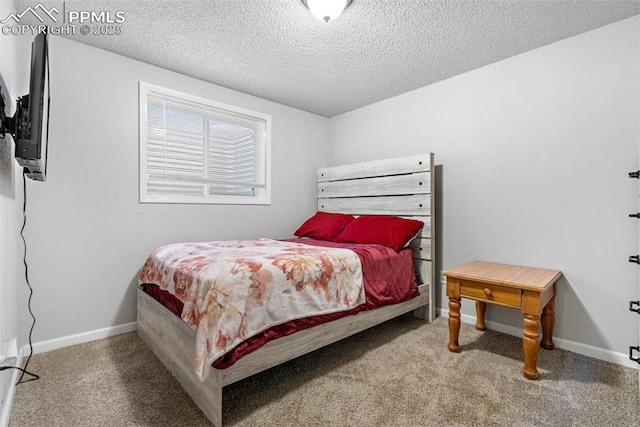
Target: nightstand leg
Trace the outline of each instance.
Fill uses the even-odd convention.
[[[484,322],[485,315],[486,309],[486,303],[478,301],[476,301],[476,308],[477,320],[475,326],[477,330],[484,331],[486,330],[486,326]]]
[[[524,360],[523,375],[529,379],[536,379],[540,376],[537,370],[537,358],[539,350],[539,339],[540,317],[526,314],[524,316],[524,333],[523,338]]]
[[[555,299],[551,299],[543,309],[542,317],[541,321],[542,321],[543,338],[542,339],[541,346],[546,349],[550,350],[554,349],[553,337],[553,333],[555,321]]]
[[[449,301],[449,317],[448,321],[449,325],[449,335],[450,335],[448,347],[451,352],[460,352],[460,348],[458,340],[460,327],[460,299],[450,298]]]

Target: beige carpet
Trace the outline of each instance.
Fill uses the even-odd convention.
[[[446,318],[437,318],[433,324],[404,316],[225,388],[223,407],[224,424],[232,426],[640,426],[640,406],[637,371],[561,350],[540,350],[538,366],[542,378],[536,381],[528,381],[521,375],[522,359],[521,340],[491,331],[480,332],[470,325],[462,325],[460,336],[463,351],[459,355],[447,351],[448,329]],[[29,368],[42,379],[18,386],[9,426],[192,426],[209,425],[201,412],[134,332],[33,356]]]

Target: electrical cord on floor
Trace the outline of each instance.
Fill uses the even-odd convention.
[[[31,376],[32,378],[28,379],[24,381],[18,381],[17,385],[31,381],[32,381],[36,380],[40,378],[39,376],[30,372],[23,368],[15,366],[2,366],[4,367],[0,367],[0,371],[8,370],[10,369],[14,369],[18,370],[22,372],[22,375],[26,374]]]
[[[29,342],[30,352],[25,364],[24,368],[16,367],[2,367],[0,370],[13,369],[19,369],[22,373],[16,385],[27,382],[39,379],[39,376],[27,370],[31,357],[33,354],[32,333],[35,326],[36,320],[31,308],[31,301],[33,294],[33,289],[30,283],[28,274],[27,253],[27,244],[23,233],[26,226],[26,207],[27,201],[26,178],[26,170],[23,170],[23,224],[20,233],[24,246],[23,262],[25,269],[25,277],[26,283],[29,289],[28,309],[33,321],[30,329],[28,338]],[[31,378],[23,380],[25,374],[29,375]]]

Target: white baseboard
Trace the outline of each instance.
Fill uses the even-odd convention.
[[[627,353],[618,353],[610,350],[604,349],[581,343],[559,338],[553,337],[554,344],[558,348],[601,360],[636,369],[638,369],[638,364],[630,360]],[[522,337],[523,329],[490,321],[484,320],[488,329],[518,337]],[[462,322],[475,325],[476,321],[476,317],[460,313]],[[440,316],[448,316],[449,310],[437,308],[437,314]]]
[[[69,346],[88,342],[113,336],[129,332],[133,332],[137,329],[136,322],[132,322],[126,324],[100,329],[62,337],[50,340],[33,343],[33,354],[41,353]],[[24,345],[22,349],[23,354],[29,354],[30,350],[29,345]]]
[[[46,341],[39,342],[33,344],[33,348],[34,354],[41,353],[77,344],[88,342],[113,336],[120,334],[134,331],[137,329],[136,322],[133,322],[125,324],[101,329],[68,336]],[[554,337],[554,343],[556,347],[590,357],[614,363],[635,369],[638,369],[638,364],[632,361],[628,358],[628,354],[615,352],[586,344],[576,342],[569,340]],[[485,323],[489,329],[499,332],[518,337],[522,337],[522,329],[500,323],[489,321],[485,319]],[[477,317],[464,314],[461,314],[461,319],[464,323],[471,324],[475,324]],[[436,308],[436,312],[438,316],[448,316],[448,310],[440,308]],[[20,355],[19,360],[21,360],[22,355],[30,353],[28,344],[20,350]]]
[[[11,377],[11,381],[8,388],[6,397],[0,408],[0,427],[7,427],[9,422],[11,409],[12,406],[16,388],[16,384],[18,380],[21,371],[14,369]],[[20,349],[14,366],[22,366],[22,362],[23,354],[22,349]]]

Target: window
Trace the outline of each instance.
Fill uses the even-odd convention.
[[[140,82],[140,203],[203,203],[226,204],[270,204],[270,146],[271,116],[243,109],[187,94]]]

